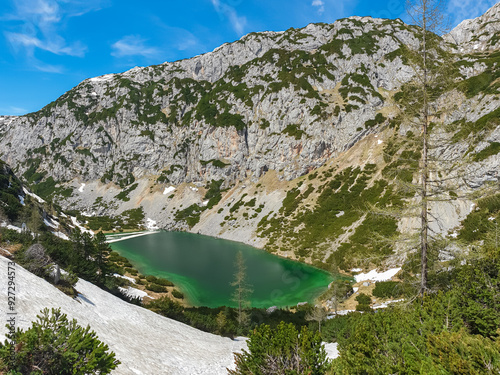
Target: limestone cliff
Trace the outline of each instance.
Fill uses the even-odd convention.
[[[387,192],[387,178],[382,172],[390,163],[386,156],[399,138],[414,134],[402,118],[398,98],[414,75],[404,51],[420,44],[418,29],[397,20],[350,17],[331,24],[311,24],[303,28],[277,32],[250,33],[233,43],[223,45],[212,52],[185,60],[148,67],[137,67],[127,72],[87,79],[38,112],[19,117],[0,117],[0,158],[9,163],[37,191],[68,209],[82,212],[89,217],[116,214],[139,207],[160,227],[182,229],[245,242],[309,262],[323,262],[354,238],[358,227],[374,225],[366,214],[346,215],[345,200],[353,202],[382,198]],[[447,110],[440,120],[447,126],[446,143],[434,152],[448,159],[461,158],[470,161],[466,189],[478,189],[498,180],[500,132],[498,126],[499,90],[498,23],[500,10],[498,3],[480,18],[463,22],[440,40],[440,50],[453,53],[453,68],[458,71],[455,88],[444,93],[435,104]],[[470,211],[470,201],[459,200],[438,209],[446,213],[445,224],[437,229],[443,233],[453,229]],[[329,200],[325,192],[338,184],[349,184],[342,201]],[[326,217],[335,217],[330,227],[320,222]],[[362,191],[376,191],[378,195],[363,198]],[[308,226],[324,227],[316,236]],[[398,223],[400,228],[411,227],[411,223]],[[343,177],[349,169],[352,178]],[[323,213],[321,207],[331,207]]]

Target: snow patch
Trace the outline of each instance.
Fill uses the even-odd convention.
[[[171,192],[175,191],[176,189],[175,187],[171,186],[170,187],[166,187],[164,190],[163,195],[169,194]]]
[[[88,80],[91,82],[95,82],[93,83],[100,82],[104,82],[109,81],[113,79],[113,74],[107,74],[102,76],[91,78]]]
[[[118,274],[119,273],[114,273],[113,276],[116,277],[122,278],[130,281],[135,284],[136,282],[136,280],[131,277],[126,276]]]
[[[23,196],[19,195],[18,194],[18,198],[21,204],[22,205],[24,206],[25,205],[24,198]]]
[[[379,273],[377,270],[373,270],[368,272],[369,273],[362,273],[354,276],[354,277],[357,283],[358,282],[367,280],[376,281],[385,281],[389,280],[398,273],[401,269],[401,267],[398,268],[390,269],[384,272]]]
[[[190,189],[195,192],[199,191],[197,190],[199,189],[195,187],[191,187],[190,185]]]
[[[74,226],[78,227],[82,233],[89,233],[92,237],[94,234],[94,232],[83,227],[78,221],[76,217],[70,216],[72,222]]]
[[[329,343],[323,342],[327,356],[328,358],[333,359],[339,357],[338,343]]]
[[[2,227],[4,227],[8,229],[18,231],[16,232],[20,233],[22,232],[22,228],[5,223],[7,222],[2,222],[0,225]]]
[[[363,270],[360,268],[355,268],[351,269],[351,272],[360,272]]]
[[[378,140],[377,143],[377,144],[381,144],[384,142],[382,140]]]
[[[399,299],[395,300],[391,300],[378,304],[377,304],[372,307],[374,310],[384,308],[386,308],[391,304],[399,302],[404,301],[404,299]]]
[[[159,315],[141,307],[128,303],[81,279],[76,283],[76,288],[80,293],[76,300],[67,296],[46,281],[33,275],[17,264],[16,273],[16,311],[20,319],[16,322],[19,329],[27,329],[43,308],[60,308],[63,313],[67,314],[69,319],[76,319],[82,327],[89,325],[95,331],[99,339],[108,345],[110,351],[116,352],[116,358],[122,362],[112,375],[157,374],[166,374],[177,375],[186,374],[209,375],[227,374],[226,368],[235,366],[233,352],[239,352],[246,347],[245,339],[239,338],[234,340],[200,331],[184,324]],[[8,259],[0,256],[0,274],[7,274]],[[1,301],[7,301],[7,288],[0,288]],[[3,343],[7,328],[2,324],[0,328],[0,339]]]
[[[155,231],[148,231],[144,232],[137,232],[132,234],[128,236],[120,236],[117,238],[113,238],[110,236],[109,235],[106,241],[108,243],[112,243],[129,239],[142,236],[152,234],[157,232]]]
[[[81,185],[78,189],[78,190],[81,194],[82,192],[83,194],[84,188],[86,185],[85,183],[81,183]]]
[[[145,297],[149,295],[145,292],[136,288],[130,287],[125,288],[121,287],[119,287],[119,290],[125,295],[131,298],[140,298],[142,301],[143,297]]]
[[[206,200],[202,202],[202,206],[207,206],[208,202],[210,201],[208,200]]]
[[[45,200],[44,200],[40,197],[37,195],[28,191],[27,189],[23,187],[23,189],[24,193],[28,195],[33,197],[34,198],[40,203],[45,203]]]
[[[350,313],[355,312],[355,310],[340,310],[336,312],[338,313],[333,313],[329,315],[328,315],[326,319],[330,319],[334,318],[338,315],[346,315]]]
[[[53,221],[49,218],[44,218],[44,224],[49,227],[56,229],[59,227],[59,223],[55,221]]]
[[[158,230],[159,230],[159,226],[158,228],[157,223],[155,220],[148,218],[146,220],[146,228],[151,231]]]
[[[61,232],[52,232],[54,235],[62,239],[66,240],[70,240],[69,237],[65,234]]]

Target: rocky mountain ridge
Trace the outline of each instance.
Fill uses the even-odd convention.
[[[387,156],[396,145],[404,147],[404,137],[415,132],[401,119],[400,97],[414,73],[403,51],[419,44],[419,29],[397,20],[384,20],[367,17],[350,17],[331,24],[312,24],[302,29],[248,34],[235,43],[223,45],[212,52],[186,60],[130,70],[124,73],[87,79],[39,112],[20,117],[0,118],[0,157],[12,165],[37,192],[59,202],[64,208],[78,211],[90,221],[96,216],[117,214],[140,207],[146,217],[162,228],[182,229],[245,242],[290,257],[320,265],[346,250],[346,245],[362,235],[355,232],[374,225],[368,214],[344,214],[353,208],[344,201],[368,203],[386,198],[390,181],[383,170],[391,164]],[[476,189],[497,181],[499,160],[495,145],[499,143],[498,110],[500,106],[498,72],[498,3],[481,17],[461,24],[441,41],[441,49],[455,52],[454,66],[459,73],[456,87],[438,99],[447,110],[441,119],[448,128],[449,143],[437,151],[449,158],[470,158],[468,189]],[[436,209],[446,213],[446,225],[438,229],[444,233],[454,229],[470,211],[470,202],[465,199]],[[331,189],[339,183],[349,185],[347,191]],[[333,217],[330,228],[325,225],[325,215]],[[475,143],[471,146],[466,144],[467,134]],[[360,247],[360,254],[374,250]]]

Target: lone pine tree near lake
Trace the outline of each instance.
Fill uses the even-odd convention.
[[[2,36],[10,44],[0,62],[5,69],[26,64],[12,92],[30,75],[33,88],[43,79],[48,90],[70,76],[106,74],[68,84],[68,91],[28,113],[0,105],[7,115],[0,117],[0,272],[3,276],[0,372],[15,374],[373,374],[497,374],[500,370],[500,179],[500,4],[477,4],[418,0],[402,6],[392,4],[366,10],[360,1],[345,18],[328,1],[312,1],[309,11],[293,2],[262,5],[239,2],[201,2],[183,19],[184,4],[130,9],[130,2],[69,2],[23,0],[9,3]],[[79,35],[82,19],[111,28],[105,39],[91,30]],[[96,52],[100,73],[91,73]],[[455,28],[443,30],[447,18]]]

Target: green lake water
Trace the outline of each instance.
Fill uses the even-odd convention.
[[[328,273],[308,265],[275,256],[266,252],[244,244],[190,233],[161,231],[156,233],[111,243],[112,249],[128,259],[142,274],[160,276],[169,279],[185,294],[185,298],[193,305],[213,307],[224,306],[236,306],[231,298],[234,288],[230,284],[234,279],[236,254],[241,250],[244,258],[248,282],[253,290],[250,299],[252,307],[291,306],[301,302],[311,302],[324,291],[333,279]]]

